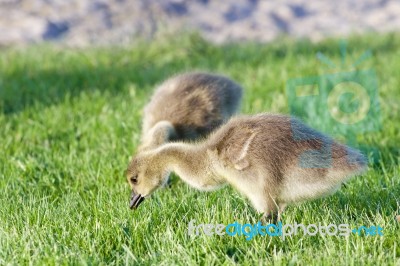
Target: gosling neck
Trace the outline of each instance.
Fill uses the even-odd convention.
[[[143,131],[141,139],[142,144],[139,149],[140,151],[144,151],[153,149],[167,142],[168,140],[175,139],[177,134],[176,133],[174,126],[168,121],[160,121],[157,123],[150,129],[147,132]]]
[[[201,145],[197,145],[184,143],[169,143],[164,145],[163,145],[155,150],[154,158],[157,163],[166,171],[170,172],[174,172],[182,177],[187,175],[194,176],[200,175],[204,173],[207,162],[207,158],[205,150]]]

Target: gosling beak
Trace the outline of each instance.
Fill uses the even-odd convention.
[[[143,202],[145,198],[140,195],[142,194],[136,194],[134,193],[136,192],[132,191],[130,201],[130,209],[136,209],[140,204],[141,203]]]

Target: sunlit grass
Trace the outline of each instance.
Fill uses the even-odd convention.
[[[242,44],[214,46],[191,34],[175,40],[155,43],[139,43],[129,47],[97,48],[79,50],[50,46],[4,49],[0,56],[0,264],[165,264],[242,264],[249,265],[270,263],[300,265],[343,264],[400,265],[399,226],[394,219],[400,207],[400,174],[398,144],[400,140],[400,37],[395,35],[355,37],[348,41],[348,59],[355,59],[370,48],[373,56],[361,66],[377,71],[383,128],[380,132],[357,137],[363,142],[380,148],[384,152],[379,161],[371,166],[367,173],[351,181],[336,194],[328,198],[289,207],[284,214],[282,223],[323,224],[378,225],[384,228],[384,236],[312,237],[295,236],[285,239],[259,236],[250,241],[238,236],[188,236],[187,227],[190,220],[200,223],[256,223],[258,216],[246,200],[230,187],[210,193],[198,192],[174,177],[172,188],[159,190],[151,199],[145,201],[135,213],[128,209],[129,190],[123,175],[128,160],[138,144],[142,111],[155,85],[171,75],[186,70],[199,69],[226,74],[244,86],[245,92],[242,113],[274,112],[289,113],[285,88],[288,78],[316,75],[341,71],[327,68],[316,59],[316,52],[321,51],[335,62],[341,62],[337,39],[315,44],[283,40],[268,45],[254,44]]]

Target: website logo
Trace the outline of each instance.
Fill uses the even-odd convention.
[[[225,235],[232,236],[244,236],[248,241],[259,235],[260,236],[281,237],[283,240],[287,237],[296,235],[311,236],[321,235],[322,236],[341,236],[346,237],[351,235],[366,236],[383,236],[383,228],[379,226],[361,226],[351,229],[350,225],[346,224],[341,224],[337,225],[335,224],[323,225],[319,223],[318,225],[314,224],[305,225],[296,223],[292,224],[283,224],[280,222],[277,224],[271,224],[263,225],[260,221],[256,224],[242,224],[236,221],[227,225],[221,224],[196,224],[196,220],[191,220],[188,225],[188,235],[193,236],[205,235],[210,236],[217,235],[221,236]]]

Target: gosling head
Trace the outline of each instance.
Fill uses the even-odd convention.
[[[165,173],[160,169],[158,164],[154,163],[153,156],[148,152],[143,155],[136,155],[130,162],[128,167],[126,171],[126,176],[132,190],[130,201],[130,208],[135,209],[143,202],[145,198],[149,197],[157,188],[161,186],[167,181],[168,177],[168,173]]]

